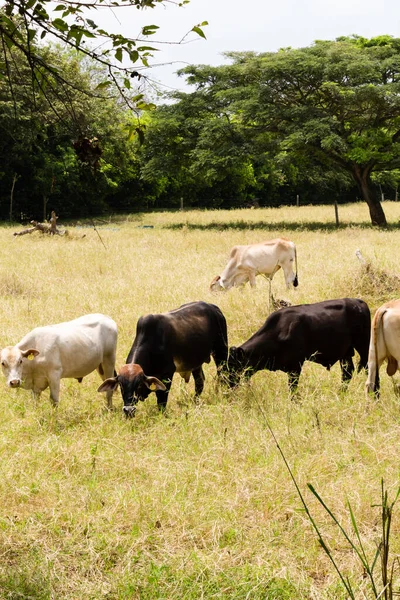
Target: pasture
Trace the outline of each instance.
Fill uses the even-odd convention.
[[[124,420],[120,392],[114,394],[114,412],[105,410],[105,396],[96,392],[101,380],[95,372],[82,381],[62,380],[59,411],[53,412],[47,389],[35,406],[28,391],[6,389],[3,376],[0,382],[0,598],[11,599],[116,600],[153,599],[340,599],[346,597],[334,569],[320,547],[266,423],[273,429],[311,511],[344,573],[353,581],[360,598],[372,597],[361,567],[306,486],[310,481],[347,529],[352,528],[347,503],[351,503],[366,550],[373,555],[380,532],[380,482],[382,477],[392,498],[399,487],[400,401],[394,394],[393,385],[382,369],[382,391],[380,401],[364,399],[365,373],[355,374],[346,393],[341,391],[339,364],[330,371],[307,362],[300,379],[300,401],[290,400],[286,374],[261,371],[237,390],[215,389],[215,364],[205,365],[206,387],[198,403],[193,402],[193,380],[187,385],[175,375],[165,417],[157,412],[155,394],[139,405],[134,420]],[[109,314],[118,324],[117,368],[124,363],[134,338],[137,319],[144,314],[168,311],[194,299],[217,303],[227,319],[230,346],[242,343],[264,323],[268,313],[268,283],[258,276],[256,290],[247,287],[217,294],[209,291],[210,280],[223,270],[231,247],[284,236],[296,242],[299,262],[299,288],[286,291],[282,271],[274,275],[273,295],[299,304],[347,296],[363,297],[373,312],[382,302],[400,297],[398,256],[400,203],[383,203],[391,228],[383,231],[370,227],[365,203],[340,207],[341,228],[334,227],[333,206],[205,212],[194,211],[132,215],[97,225],[97,229],[69,226],[69,236],[51,238],[38,233],[14,238],[17,227],[0,227],[0,347],[18,342],[32,327],[73,319],[88,312]],[[400,504],[393,513],[392,557],[400,553]],[[355,253],[358,248],[372,269],[364,269]]]

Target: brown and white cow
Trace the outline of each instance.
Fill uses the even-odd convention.
[[[81,381],[83,377],[97,369],[103,380],[111,377],[114,373],[117,339],[117,325],[110,317],[100,314],[88,314],[74,320],[57,324],[35,328],[29,333],[16,345],[5,347],[0,354],[1,366],[9,387],[32,390],[34,397],[38,397],[43,390],[50,386],[50,398],[55,407],[58,403],[60,390],[60,379],[65,378],[75,378]],[[107,395],[108,406],[112,407],[112,390]]]
[[[368,399],[368,393],[373,392],[378,396],[380,384],[379,370],[383,362],[387,361],[386,371],[389,376],[393,376],[399,368],[400,362],[400,300],[394,300],[386,303],[378,308],[373,318],[371,326],[371,334],[368,359],[368,376],[366,384],[366,395]]]
[[[265,276],[271,281],[275,273],[282,267],[287,288],[289,289],[291,284],[296,288],[298,284],[297,269],[297,256],[296,247],[293,242],[283,238],[277,238],[269,241],[247,245],[239,245],[232,248],[228,262],[220,276],[216,276],[212,281],[210,285],[210,291],[216,291],[227,290],[235,286],[239,286],[244,285],[248,280],[253,288],[256,286],[256,276],[261,274]],[[295,274],[293,271],[293,265],[295,262]]]
[[[124,366],[119,371],[118,375],[108,379],[98,388],[99,392],[111,392],[120,386],[124,404],[124,412],[127,417],[134,417],[138,400],[145,400],[151,392],[155,392],[160,410],[165,410],[174,372],[179,373],[187,383],[193,374],[196,396],[200,395],[204,386],[204,376],[202,365],[213,357],[219,374],[228,357],[227,328],[225,317],[216,305],[200,301],[189,303],[169,312],[142,316],[137,323],[136,336]]]

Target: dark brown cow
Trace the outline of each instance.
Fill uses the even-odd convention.
[[[137,324],[136,336],[124,366],[120,370],[117,376],[108,379],[99,387],[98,392],[115,390],[120,385],[124,403],[124,411],[127,417],[134,417],[137,402],[146,398],[153,390],[156,394],[158,406],[161,410],[165,410],[174,372],[178,373],[188,382],[192,373],[195,383],[195,394],[200,395],[204,386],[204,376],[202,365],[213,357],[219,372],[227,357],[228,353],[226,320],[219,308],[213,304],[202,302],[192,302],[170,312],[159,314],[151,314],[140,318]]]
[[[329,370],[336,362],[340,361],[343,382],[350,380],[354,370],[353,358],[355,349],[360,354],[359,370],[367,367],[370,335],[370,312],[366,303],[360,299],[344,298],[311,304],[292,306],[283,308],[269,316],[264,324],[251,338],[239,347],[232,347],[229,352],[227,367],[229,383],[232,387],[237,384],[242,373],[249,377],[258,370],[267,369],[273,371],[279,370],[288,374],[290,388],[293,392],[297,387],[303,364],[306,360],[320,364]]]

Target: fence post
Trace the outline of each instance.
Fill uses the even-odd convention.
[[[297,193],[296,198],[296,206],[299,207],[299,196]]]
[[[337,227],[339,226],[339,222],[338,205],[336,199],[334,202],[335,214],[336,225]]]

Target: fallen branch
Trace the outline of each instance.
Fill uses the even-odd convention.
[[[51,215],[50,224],[42,223],[33,220],[30,222],[33,226],[33,227],[23,230],[19,232],[14,232],[13,235],[15,236],[19,236],[32,233],[35,231],[40,231],[41,233],[45,233],[51,235],[64,235],[67,231],[60,231],[57,227],[56,223],[58,218],[55,213],[55,211],[52,211]]]

